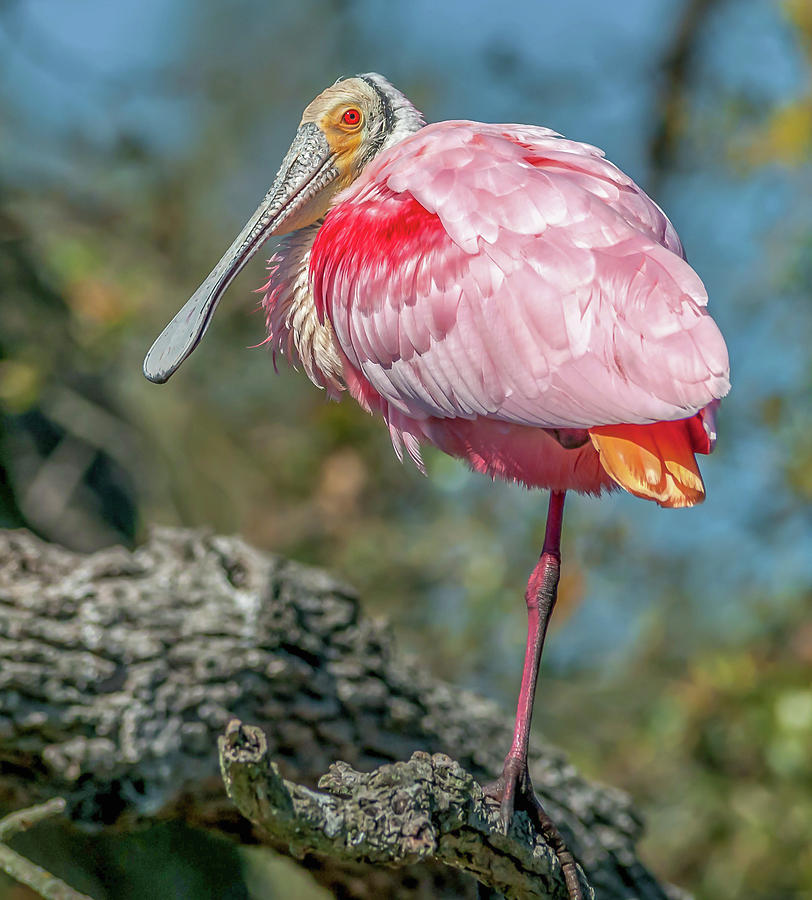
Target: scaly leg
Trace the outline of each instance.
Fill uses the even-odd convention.
[[[542,554],[530,577],[525,597],[528,613],[527,643],[512,745],[505,760],[502,775],[484,788],[486,794],[500,802],[500,813],[503,827],[506,833],[516,808],[524,809],[548,843],[555,851],[563,870],[570,900],[583,900],[574,860],[555,825],[544,810],[533,789],[528,769],[527,757],[533,706],[541,656],[546,632],[556,601],[560,567],[560,542],[565,492],[551,492]]]

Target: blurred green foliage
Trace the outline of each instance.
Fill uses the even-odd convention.
[[[336,570],[357,585],[368,607],[393,619],[400,639],[439,674],[485,691],[512,707],[523,645],[522,587],[539,547],[546,498],[478,478],[439,454],[428,452],[429,480],[395,460],[385,429],[349,403],[332,404],[281,360],[278,378],[264,349],[261,316],[245,315],[264,273],[258,261],[233,286],[200,350],[165,388],[146,384],[139,371],[144,350],[226,247],[272,175],[307,101],[339,74],[380,68],[433,118],[468,115],[580,126],[571,136],[609,145],[610,153],[671,211],[734,351],[734,392],[722,408],[720,448],[703,466],[710,490],[704,509],[666,516],[631,498],[568,501],[562,595],[538,702],[538,725],[592,775],[629,790],[648,817],[646,855],[658,873],[711,900],[812,896],[812,768],[812,635],[809,624],[812,469],[812,314],[812,16],[807,0],[642,4],[628,20],[599,20],[605,4],[580,0],[570,12],[524,3],[499,14],[457,3],[430,15],[459,16],[458,34],[426,22],[427,9],[383,13],[374,3],[311,0],[295,5],[194,3],[145,4],[141,24],[89,2],[71,28],[54,4],[5,4],[0,11],[4,76],[0,93],[0,526],[27,526],[49,539],[87,550],[116,541],[134,544],[153,521],[239,531],[260,546]],[[116,867],[126,849],[106,847],[98,865]],[[525,42],[531,34],[544,35],[543,52]],[[442,55],[431,44],[435,31],[446,36]]]
[[[812,663],[812,624],[798,611],[791,617],[765,619],[760,636],[741,647],[719,649],[708,646],[687,661],[674,657],[662,618],[649,628],[643,651],[632,661],[621,678],[586,683],[584,678],[547,684],[549,714],[563,733],[579,726],[578,739],[568,741],[575,763],[598,778],[629,788],[648,815],[643,851],[658,873],[675,882],[691,885],[697,896],[779,900],[805,896],[812,881],[812,754],[812,691],[809,674]]]

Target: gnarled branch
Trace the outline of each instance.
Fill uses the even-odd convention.
[[[221,767],[228,794],[247,818],[289,846],[294,855],[316,851],[342,861],[401,866],[432,859],[474,875],[479,882],[509,898],[567,898],[567,892],[556,856],[521,812],[515,816],[508,834],[503,834],[497,805],[487,801],[478,783],[458,763],[443,754],[414,753],[409,761],[385,765],[369,773],[359,773],[345,763],[334,763],[318,783],[318,792],[283,779],[276,764],[268,757],[266,738],[260,729],[233,720],[219,743]],[[585,884],[585,896],[595,896]]]
[[[126,829],[145,822],[172,818],[252,842],[268,839],[238,814],[226,795],[218,770],[217,740],[232,717],[258,725],[268,737],[268,754],[285,778],[311,785],[337,759],[363,772],[410,758],[415,751],[450,754],[475,779],[484,780],[498,772],[511,735],[511,721],[490,703],[432,678],[421,665],[397,653],[388,630],[364,617],[352,590],[332,577],[256,550],[238,538],[160,528],[134,553],[115,547],[85,557],[44,543],[25,532],[0,532],[0,804],[13,809],[61,795],[75,823]],[[642,825],[624,794],[583,780],[557,750],[536,743],[530,764],[534,785],[600,898],[654,900],[675,896],[652,877],[634,853]],[[322,882],[356,897],[386,894],[405,897],[421,889],[435,896],[475,897],[474,880],[424,863],[390,873],[354,867],[321,854],[314,866]]]

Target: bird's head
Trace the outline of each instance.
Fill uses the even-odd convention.
[[[407,98],[379,74],[370,73],[340,80],[317,96],[306,108],[293,141],[268,192],[253,215],[206,279],[159,336],[145,358],[144,373],[149,380],[159,383],[165,382],[196,347],[208,327],[218,302],[232,280],[267,239],[294,231],[315,223],[325,215],[337,194],[352,183],[368,163],[381,152],[422,127],[424,119]]]

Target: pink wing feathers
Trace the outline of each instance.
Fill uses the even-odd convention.
[[[329,318],[343,353],[391,408],[413,419],[488,417],[509,423],[558,428],[661,421],[688,417],[728,391],[728,358],[722,335],[706,311],[705,287],[685,260],[677,234],[659,207],[595,148],[562,139],[549,130],[528,126],[443,122],[423,129],[376,159],[340,198],[320,229],[311,254],[311,276],[319,314]]]

